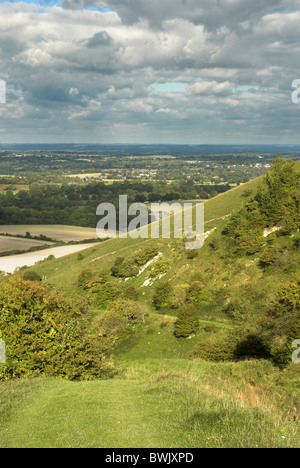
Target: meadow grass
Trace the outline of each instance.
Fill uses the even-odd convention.
[[[299,446],[297,413],[294,408],[297,391],[298,375],[291,368],[292,378],[283,378],[282,373],[266,361],[253,361],[214,363],[188,360],[194,345],[193,340],[173,338],[173,317],[154,316],[147,328],[139,335],[138,340],[115,350],[115,362],[119,373],[114,379],[88,382],[72,382],[56,379],[43,378],[15,381],[0,384],[0,448],[47,448],[189,448],[290,448]],[[161,323],[168,324],[160,328]]]
[[[233,386],[231,365],[214,365],[206,363],[192,363],[185,360],[158,360],[140,361],[129,367],[121,378],[105,381],[75,383],[52,379],[40,379],[0,385],[1,409],[0,448],[21,448],[173,448],[214,448],[297,447],[299,443],[296,423],[283,416],[270,401],[268,393],[254,385],[248,384]]]

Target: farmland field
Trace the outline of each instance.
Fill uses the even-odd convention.
[[[5,257],[0,258],[0,271],[8,273],[12,273],[18,268],[20,268],[26,265],[30,267],[36,263],[43,260],[52,255],[56,258],[60,258],[71,254],[76,253],[94,246],[99,244],[80,244],[78,245],[70,245],[68,246],[56,247],[35,252],[31,252],[23,254]]]
[[[7,233],[11,235],[20,235],[25,236],[27,232],[30,232],[31,236],[36,236],[43,235],[55,240],[65,242],[78,241],[82,241],[88,239],[96,239],[97,235],[95,229],[89,228],[85,228],[73,226],[53,225],[0,225],[0,233]]]
[[[30,249],[30,248],[42,245],[47,245],[51,244],[49,242],[32,239],[28,239],[18,238],[12,237],[0,236],[0,253],[5,252],[16,250],[18,250],[22,251]]]

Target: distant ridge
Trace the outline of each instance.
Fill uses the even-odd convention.
[[[213,145],[179,145],[157,144],[152,145],[116,144],[85,144],[63,143],[46,144],[42,143],[4,144],[0,144],[0,151],[53,151],[76,152],[92,152],[100,153],[129,155],[160,154],[169,154],[171,152],[180,155],[184,154],[197,155],[235,154],[253,153],[281,155],[292,155],[297,153],[300,157],[300,145],[287,145],[261,144],[245,145],[239,144]]]

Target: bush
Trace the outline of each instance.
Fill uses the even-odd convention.
[[[111,272],[114,277],[121,278],[127,278],[136,276],[139,273],[139,269],[135,262],[133,258],[124,259],[126,258],[119,257],[116,261],[114,265],[111,270]]]
[[[265,251],[260,260],[260,265],[263,267],[267,267],[274,264],[276,261],[278,257],[280,252],[280,248],[278,246],[272,245],[265,250]]]
[[[217,251],[220,247],[220,240],[218,238],[214,237],[210,240],[209,245],[213,250]]]
[[[126,299],[133,301],[138,301],[139,297],[139,293],[137,289],[133,286],[131,286],[123,293],[123,297]]]
[[[78,279],[78,286],[83,289],[90,292],[95,293],[99,292],[102,285],[106,283],[107,279],[106,275],[103,273],[99,273],[95,271],[91,270],[84,270],[79,274]]]
[[[139,272],[140,267],[146,264],[150,260],[154,258],[157,254],[159,250],[149,248],[140,251],[135,254],[135,257],[131,256],[126,258],[122,257],[117,258],[115,263],[111,270],[112,275],[119,278],[128,278],[137,276]]]
[[[145,314],[145,310],[137,302],[124,299],[120,299],[111,303],[108,307],[106,312],[102,316],[100,322],[100,331],[101,335],[106,337],[109,336],[113,337],[116,340],[120,340],[120,336],[130,336],[130,334],[124,334],[124,329],[132,329],[133,325],[144,322]]]
[[[246,314],[246,310],[247,308],[244,301],[241,298],[237,297],[233,297],[227,305],[225,306],[224,311],[229,317],[235,320],[238,320],[243,318]]]
[[[238,239],[237,252],[246,254],[247,255],[252,255],[260,251],[265,242],[265,240],[263,236],[258,236],[253,233],[250,232],[249,234],[245,234],[243,235]]]
[[[53,255],[49,255],[45,260],[46,261],[50,261],[55,260],[55,256],[52,254]]]
[[[114,301],[118,298],[120,294],[120,290],[118,285],[115,283],[111,282],[107,282],[107,283],[100,285],[98,289],[97,290],[97,300],[98,304],[103,306],[110,302]]]
[[[89,269],[82,271],[78,276],[78,278],[77,283],[80,288],[84,288],[84,287],[86,283],[95,273],[95,272]]]
[[[193,304],[197,305],[201,305],[205,304],[208,300],[208,296],[205,290],[205,287],[203,283],[198,281],[193,281],[190,285],[187,290],[186,295],[186,301]]]
[[[156,286],[154,291],[153,300],[153,304],[157,310],[169,309],[171,306],[171,298],[173,291],[173,289],[169,282],[164,282],[157,285]]]
[[[196,347],[194,351],[194,357],[203,359],[208,361],[217,362],[231,361],[237,359],[236,350],[240,342],[245,340],[247,336],[247,330],[237,329],[233,331],[223,330],[215,334],[200,342]]]
[[[199,320],[197,312],[194,306],[185,306],[178,315],[178,319],[175,324],[174,331],[174,335],[178,338],[186,338],[194,334],[198,331],[199,327]]]
[[[292,342],[300,338],[300,277],[296,276],[287,286],[284,286],[279,289],[274,300],[271,304],[268,311],[260,322],[257,336],[269,353],[274,362],[278,365],[283,367],[291,362],[291,358],[293,351]]]
[[[18,377],[53,376],[73,380],[89,380],[106,376],[112,369],[108,360],[104,362],[106,350],[99,339],[89,336],[87,330],[87,308],[83,305],[72,303],[63,298],[52,289],[43,287],[39,284],[17,278],[10,280],[0,288],[0,333],[6,344],[7,358],[7,363],[0,366],[0,380]]]
[[[152,259],[158,254],[158,249],[156,248],[146,248],[136,253],[135,257],[135,261],[137,265],[142,266],[149,262]]]
[[[167,261],[163,260],[158,260],[152,269],[150,273],[150,275],[152,278],[156,278],[162,275],[164,275],[169,271],[170,267],[169,263]]]
[[[23,275],[23,280],[26,281],[37,282],[41,282],[42,280],[41,276],[37,273],[34,271],[26,271]]]
[[[198,257],[199,253],[199,251],[195,249],[191,249],[187,254],[187,258],[192,260]]]
[[[294,247],[296,250],[300,249],[300,237],[299,237],[295,239],[293,245],[294,243]]]

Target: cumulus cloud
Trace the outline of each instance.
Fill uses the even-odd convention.
[[[0,78],[7,81],[7,103],[0,106],[0,115],[5,121],[7,132],[4,137],[8,142],[29,134],[36,139],[70,141],[74,138],[86,141],[126,141],[126,128],[130,137],[141,143],[143,138],[156,142],[165,141],[182,143],[213,142],[235,137],[243,141],[269,141],[273,138],[298,141],[298,128],[299,108],[291,103],[291,82],[298,77],[300,0],[290,0],[178,0],[61,0],[60,6],[54,6],[46,1],[42,5],[4,2],[0,3],[0,59],[2,64]],[[45,128],[44,135],[34,129]]]
[[[110,45],[112,41],[112,39],[108,34],[106,31],[102,31],[95,34],[95,35],[88,39],[82,41],[82,43],[86,45],[86,47],[91,48],[97,48],[95,47]]]
[[[193,96],[202,95],[220,95],[225,96],[231,94],[233,90],[231,85],[228,81],[220,83],[216,81],[204,81],[198,82],[192,84],[188,87],[186,91],[187,95]]]

